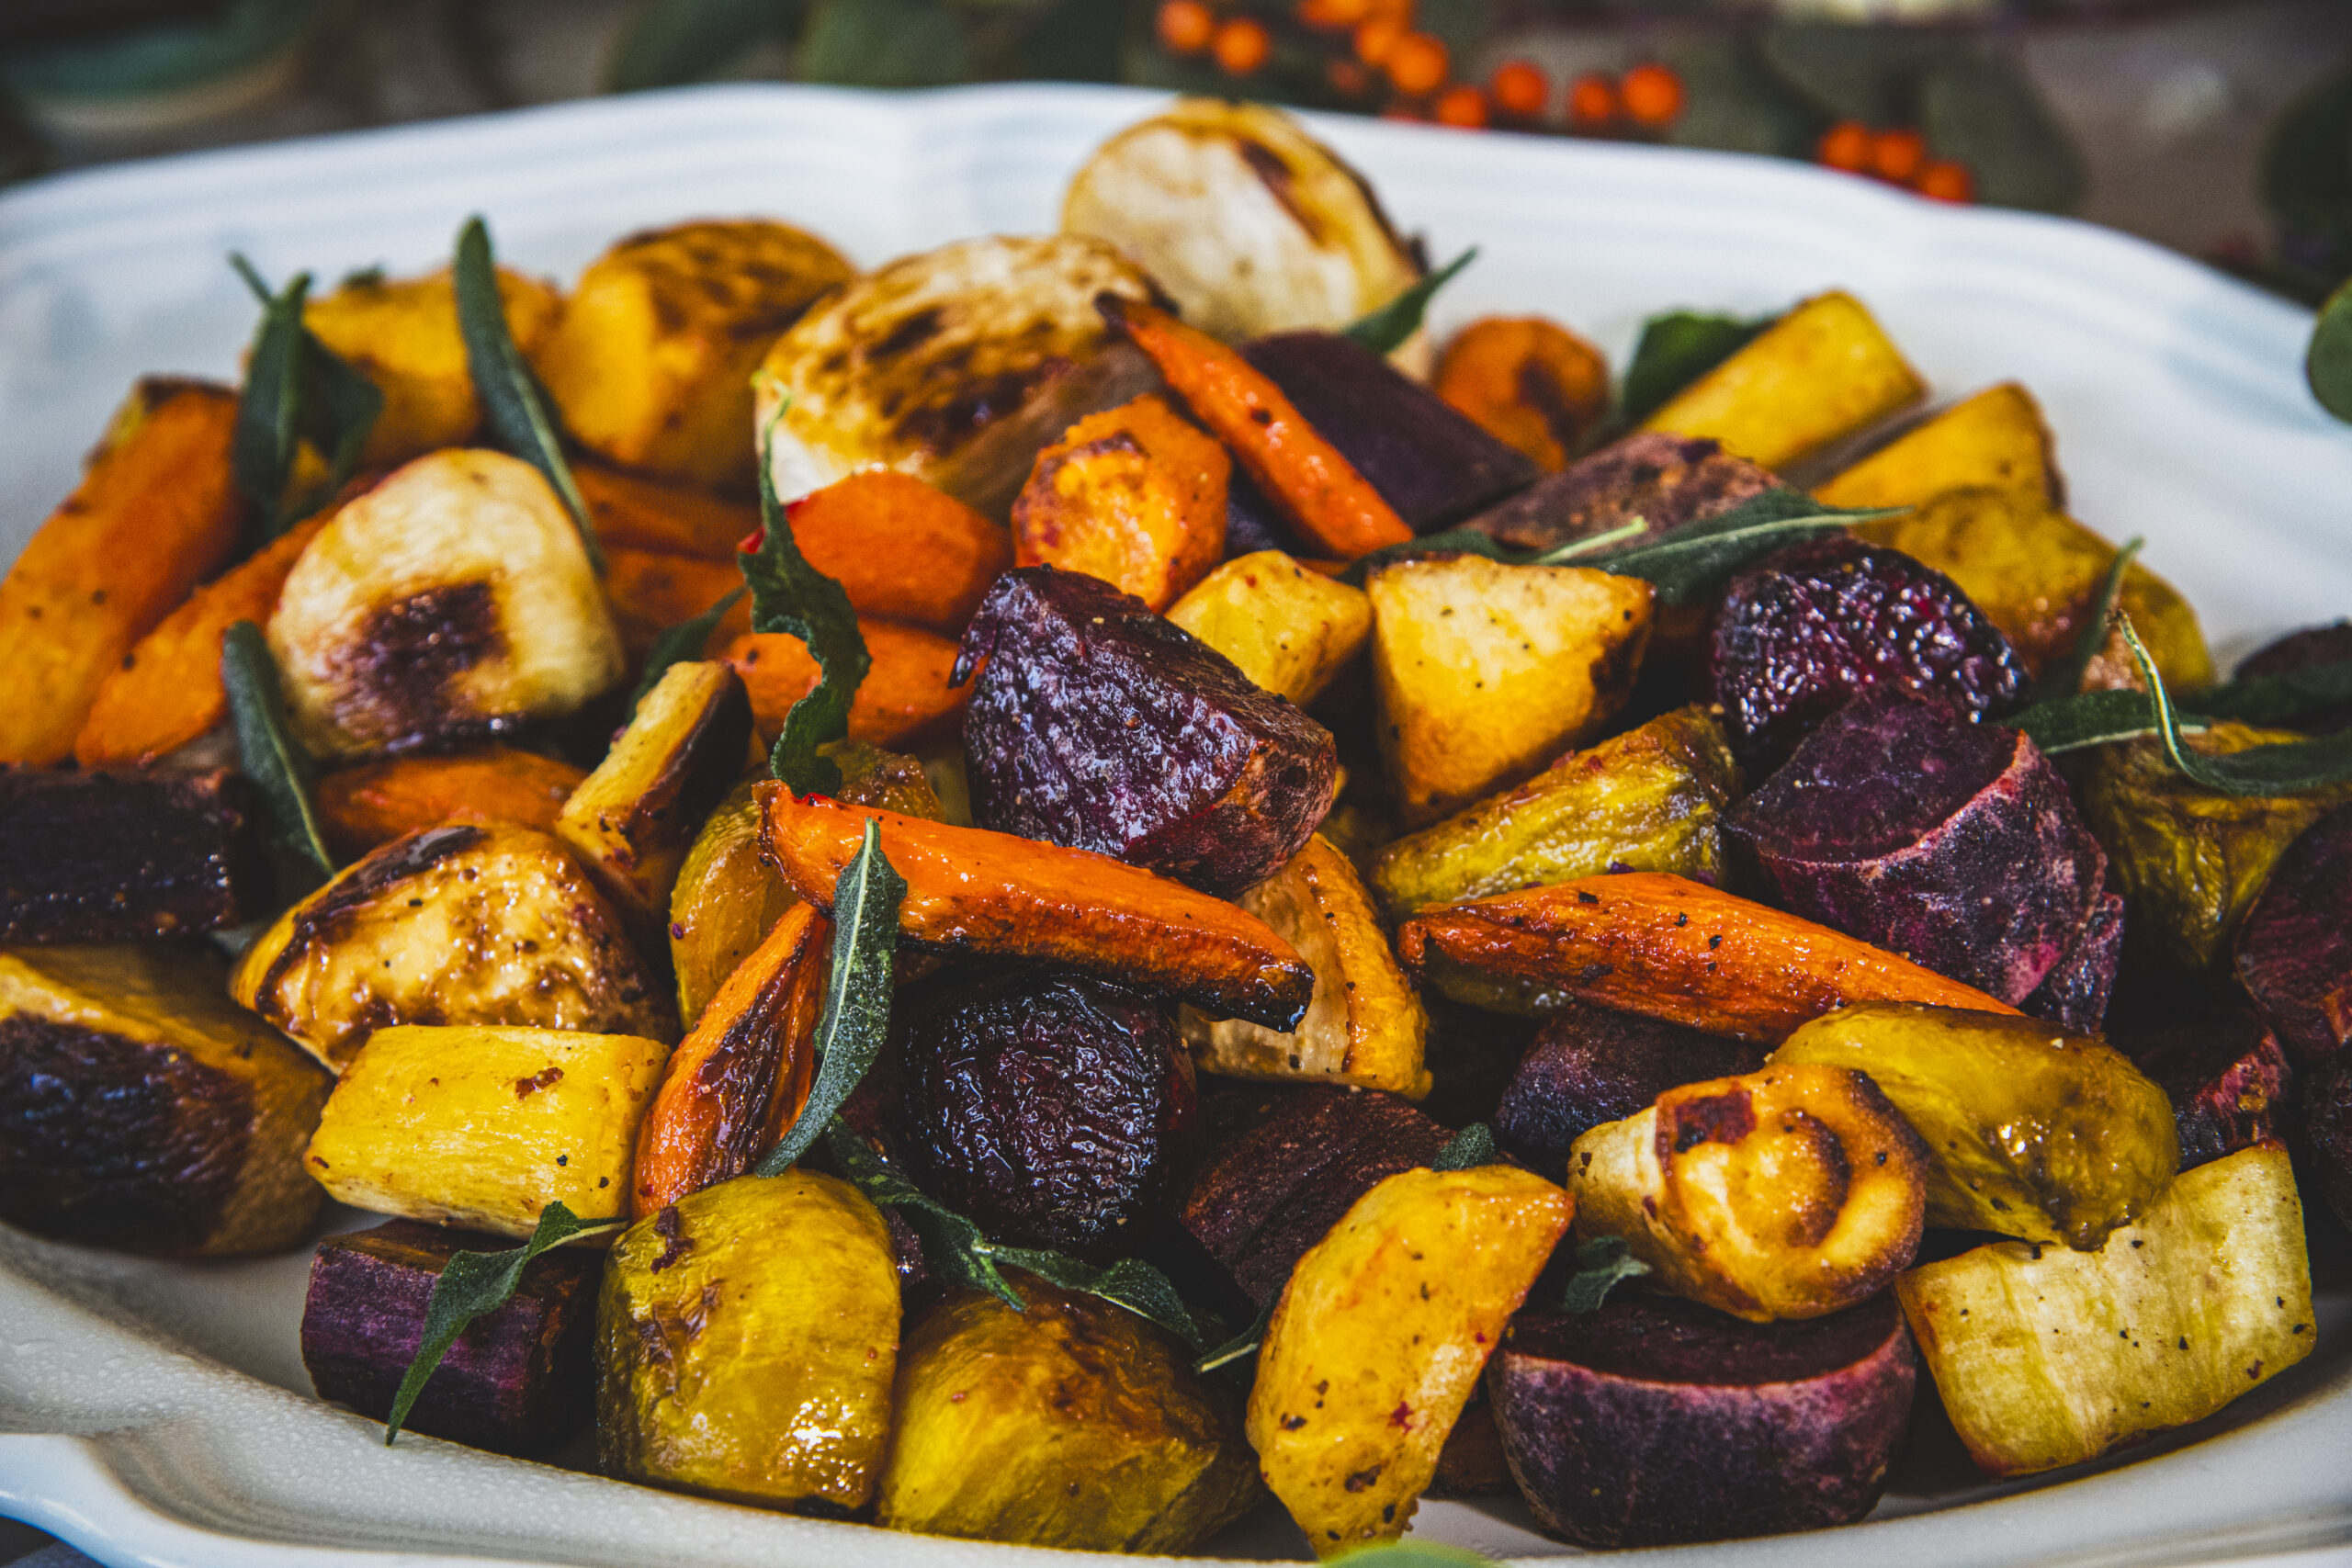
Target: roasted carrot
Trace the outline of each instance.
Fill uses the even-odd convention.
[[[1492,434],[1552,472],[1566,467],[1585,435],[1608,410],[1610,382],[1606,361],[1594,346],[1546,318],[1486,317],[1466,326],[1448,344],[1431,388],[1441,398]]]
[[[854,699],[849,719],[850,739],[885,749],[899,749],[930,737],[961,711],[972,687],[949,685],[958,645],[927,631],[882,621],[860,619],[859,626],[873,664]],[[755,725],[764,743],[774,743],[792,705],[815,686],[820,672],[800,639],[784,633],[741,635],[728,646],[722,657],[738,671],[750,694]]]
[[[1046,564],[1105,580],[1160,613],[1197,583],[1223,558],[1230,459],[1218,443],[1174,413],[1162,397],[1148,394],[1070,425],[1060,440],[1042,451],[1012,513],[1017,566]]]
[[[625,651],[632,661],[640,660],[664,631],[704,612],[743,584],[742,574],[731,559],[722,562],[683,554],[607,545],[605,586]],[[727,614],[702,651],[723,648],[735,637],[749,633],[751,608],[746,596]]]
[[[992,580],[1012,564],[1012,543],[1004,528],[954,497],[914,477],[890,468],[859,472],[791,503],[786,510],[796,543],[813,568],[839,581],[859,615],[913,625],[951,637],[959,636]]]
[[[352,860],[407,832],[452,821],[505,821],[553,833],[564,803],[587,775],[568,763],[502,746],[488,746],[447,755],[406,757],[340,770],[319,778],[314,791],[315,804],[330,848],[340,859]]]
[[[815,1059],[814,1039],[830,968],[831,920],[808,904],[792,907],[727,979],[668,1063],[665,1076],[638,1134],[630,1201],[632,1214],[641,1219],[694,1192],[743,1173],[787,1132],[808,1099]]]
[[[1408,541],[1415,536],[1375,490],[1334,446],[1309,424],[1275,384],[1228,346],[1183,323],[1168,311],[1106,293],[1097,297],[1097,308],[1146,354],[1196,415],[1228,448],[1298,531],[1323,553],[1350,559],[1378,548]]]
[[[781,784],[760,786],[767,847],[786,884],[808,901],[829,908],[837,879],[859,851],[866,820],[877,822],[881,849],[909,888],[899,913],[901,936],[940,949],[1046,962],[1169,994],[1216,1014],[1238,1016],[1279,1031],[1295,1028],[1314,991],[1314,974],[1295,949],[1260,919],[1225,901],[1102,855],[978,829],[959,828],[820,797],[797,798]]]
[[[756,509],[695,488],[641,478],[596,464],[575,460],[572,474],[604,546],[694,556],[732,566],[739,543],[760,525]]]
[[[1841,1006],[1866,1001],[1916,1002],[2009,1014],[2017,1010],[1990,997],[1840,932],[1681,877],[1653,872],[1596,876],[1426,910],[1404,921],[1397,935],[1405,964],[1458,998],[1517,1010],[1567,998],[1747,1040],[1775,1044],[1805,1022]]]
[[[237,399],[227,388],[198,382],[151,378],[141,383],[119,413],[76,490],[37,532],[0,584],[0,668],[7,671],[8,699],[0,705],[0,763],[47,765],[68,758],[108,674],[234,549],[246,509],[232,478],[230,447]]]

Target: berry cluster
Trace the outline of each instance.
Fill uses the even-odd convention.
[[[1963,204],[1973,200],[1974,180],[1971,169],[1961,161],[1931,159],[1926,140],[1917,129],[1902,127],[1874,130],[1855,119],[1834,124],[1816,142],[1815,160],[1826,166],[1874,178],[1906,188],[1928,198]]]

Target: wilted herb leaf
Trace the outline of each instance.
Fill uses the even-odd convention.
[[[640,680],[630,699],[629,709],[632,713],[673,665],[698,660],[722,618],[749,590],[746,584],[729,592],[707,610],[662,631],[651,645]]]
[[[821,671],[818,685],[790,708],[770,758],[772,773],[797,795],[831,794],[842,788],[839,768],[818,749],[846,737],[852,702],[871,664],[852,603],[839,582],[810,566],[798,549],[773,482],[767,451],[774,418],[760,443],[758,481],[763,527],[757,550],[739,553],[738,561],[752,596],[752,626],[756,633],[786,633],[800,638]]]
[[[2145,542],[2141,536],[2133,536],[2117,552],[2091,601],[2082,626],[2068,655],[2045,669],[2033,693],[2037,703],[2078,695],[2086,673],[2108,640],[2112,617],[2128,568]]]
[[[1260,1349],[1281,1296],[1278,1292],[1270,1295],[1249,1325],[1227,1340],[1204,1351],[1193,1364],[1196,1372],[1208,1373],[1236,1363],[1252,1356]]]
[[[2154,708],[2146,694],[2133,691],[2113,690],[2086,693],[2041,702],[2003,722],[2026,733],[2044,754],[2051,755],[2136,739],[2155,733]]]
[[[1773,323],[1775,317],[1744,320],[1727,315],[1673,310],[1646,320],[1623,381],[1618,419],[1626,428],[1638,424],[1683,389],[1724,361]]]
[[[313,765],[305,747],[292,735],[285,709],[277,670],[262,630],[249,619],[235,622],[223,637],[220,671],[243,772],[264,797],[274,839],[286,850],[310,862],[325,876],[336,871],[312,805]]]
[[[1897,515],[1905,508],[1847,509],[1826,506],[1791,488],[1774,487],[1718,515],[1684,525],[1655,540],[1583,558],[1580,563],[1617,574],[1642,577],[1655,584],[1659,604],[1688,606],[1710,599],[1724,581],[1762,558],[1786,547],[1837,534],[1851,525]]]
[[[1109,1301],[1172,1333],[1196,1351],[1206,1347],[1210,1339],[1165,1274],[1152,1265],[1135,1258],[1122,1258],[1100,1269],[1055,1251],[989,1245],[995,1262],[1024,1269],[1059,1287]]]
[[[1626,1280],[1650,1273],[1649,1265],[1633,1257],[1623,1237],[1601,1235],[1577,1244],[1575,1253],[1576,1271],[1562,1290],[1561,1303],[1564,1310],[1577,1314],[1598,1311],[1612,1289]]]
[[[1491,1127],[1482,1122],[1474,1122],[1458,1132],[1431,1160],[1430,1169],[1442,1172],[1459,1171],[1498,1163],[1500,1156]]]
[[[2352,701],[2352,660],[2337,660],[2274,674],[2245,677],[2193,694],[2187,703],[2199,716],[2233,719],[2255,725],[2295,727],[2298,721],[2321,711]]]
[[[1479,252],[1475,245],[1439,269],[1420,278],[1386,305],[1356,320],[1343,329],[1343,334],[1377,355],[1388,355],[1408,341],[1422,326],[1427,308],[1434,294],[1475,260]]]
[[[334,354],[302,324],[311,275],[299,274],[275,296],[243,255],[232,254],[231,264],[265,308],[250,353],[232,440],[232,468],[239,487],[256,505],[266,537],[277,537],[292,521],[311,512],[349,479],[381,412],[383,394],[372,381]],[[329,473],[322,483],[297,496],[287,493],[301,445],[306,440],[326,459]]]
[[[2189,748],[2183,738],[2183,726],[2154,663],[2127,616],[2120,621],[2123,635],[2142,672],[2154,713],[2156,731],[2171,761],[2183,774],[2205,787],[2231,796],[2266,798],[2301,794],[2352,781],[2352,731],[2312,740],[2261,745],[2226,755],[2205,755]]]

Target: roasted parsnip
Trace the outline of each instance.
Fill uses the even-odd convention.
[[[1303,707],[1310,705],[1364,647],[1372,631],[1371,600],[1360,591],[1305,567],[1282,551],[1266,550],[1238,557],[1216,568],[1166,611],[1166,618],[1231,660],[1252,682]]]

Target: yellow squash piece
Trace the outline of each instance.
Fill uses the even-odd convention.
[[[1248,1430],[1266,1482],[1321,1557],[1364,1541],[1401,1537],[1437,1468],[1440,1452],[1510,1317],[1569,1226],[1576,1206],[1566,1191],[1523,1170],[1498,1165],[1460,1171],[1408,1170],[1376,1184],[1295,1267],[1266,1330],[1248,1410]]]
[[[559,1201],[583,1221],[626,1217],[638,1125],[659,1084],[668,1047],[649,1038],[538,1029],[411,1026],[377,1030],[343,1070],[303,1159],[304,1168],[336,1200],[365,1210],[520,1237],[529,1236],[546,1205]]]
[[[1995,489],[2053,507],[2064,503],[2053,441],[2038,404],[2025,387],[2010,381],[1993,387],[1935,414],[1846,468],[1815,491],[1815,498],[1829,505],[1854,508],[1914,506],[1961,489]]]
[[[1267,550],[1236,558],[1220,565],[1167,611],[1167,618],[1231,660],[1254,683],[1303,707],[1314,702],[1345,664],[1364,648],[1372,630],[1371,601],[1363,592],[1304,567],[1282,551]]]

